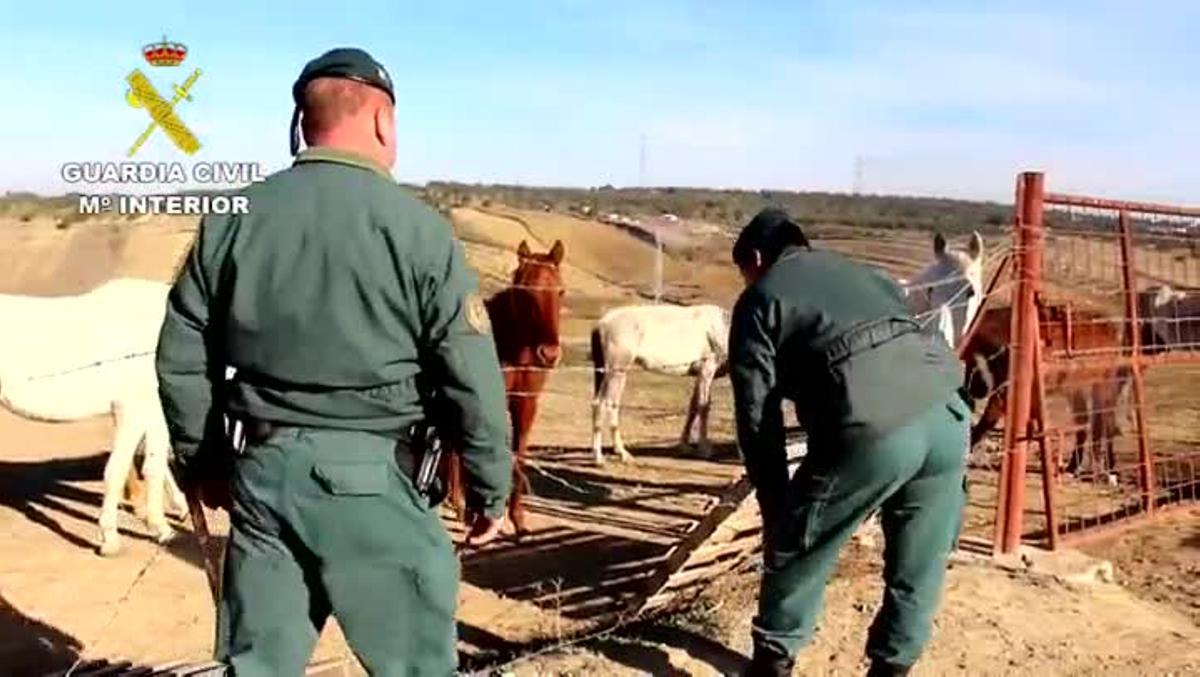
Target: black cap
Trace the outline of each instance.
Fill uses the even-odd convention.
[[[305,88],[314,78],[331,77],[355,80],[377,88],[385,92],[393,103],[395,102],[394,91],[391,79],[385,68],[365,51],[357,48],[336,48],[328,51],[307,63],[292,88],[293,100],[295,105],[290,133],[291,141],[291,152],[294,156],[299,151],[299,114]]]
[[[735,263],[741,265],[753,251],[759,251],[768,262],[773,262],[787,246],[810,247],[807,239],[800,228],[785,210],[775,207],[766,207],[754,216],[741,232],[735,242],[732,254]]]

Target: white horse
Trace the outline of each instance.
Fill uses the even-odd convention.
[[[699,443],[701,455],[707,458],[712,452],[707,438],[712,382],[727,365],[729,321],[724,310],[714,305],[681,306],[671,305],[641,305],[617,308],[606,313],[598,322],[591,335],[591,351],[595,376],[593,408],[593,450],[596,464],[602,465],[602,426],[605,422],[610,429],[615,453],[622,462],[632,459],[624,444],[619,431],[619,408],[629,369],[636,365],[658,373],[695,376],[693,392],[681,438],[681,445],[690,445],[693,423],[699,418]]]
[[[1143,325],[1142,340],[1145,347],[1152,351],[1173,350],[1193,351],[1200,350],[1200,290],[1193,289],[1185,291],[1161,283],[1142,291],[1138,297],[1139,315]]]
[[[945,238],[936,232],[933,240],[934,260],[913,279],[903,284],[913,312],[923,324],[936,322],[937,328],[951,346],[955,346],[975,316],[982,301],[983,291],[983,241],[978,232],[973,232],[965,251],[948,248]]]
[[[111,449],[104,471],[104,496],[99,518],[100,554],[110,557],[121,550],[117,524],[119,503],[140,442],[144,457],[142,468],[147,483],[144,519],[160,543],[174,534],[164,513],[164,492],[180,511],[186,510],[185,500],[168,472],[169,437],[159,398],[154,354],[164,317],[169,286],[163,283],[134,279],[115,279],[78,296],[44,297],[0,295],[0,319],[6,330],[0,333],[0,405],[27,419],[50,422],[67,422],[110,414],[116,423]]]

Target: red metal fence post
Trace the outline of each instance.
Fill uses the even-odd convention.
[[[1011,436],[1008,427],[1004,427],[1004,439],[1000,461],[1000,467],[997,479],[996,502],[994,521],[994,530],[992,542],[993,554],[998,554],[1002,551],[1007,515],[1007,504],[1009,496],[1009,475],[1010,457],[1009,453]],[[1013,250],[1010,256],[1010,274],[1013,281],[1020,280],[1024,269],[1022,214],[1024,187],[1022,176],[1018,175],[1016,183],[1012,228],[1013,236]],[[1016,284],[1011,295],[1010,305],[1014,310],[1018,306]],[[1010,321],[1009,345],[1013,344],[1013,336],[1011,327],[1014,323]],[[1010,395],[1006,401],[1006,408],[1012,408],[1012,399]],[[1015,310],[1010,313],[1015,318]],[[983,316],[981,311],[976,318]]]
[[[1036,423],[1037,439],[1041,462],[1042,488],[1048,546],[1050,550],[1056,550],[1059,545],[1059,524],[1056,498],[1058,471],[1057,463],[1058,455],[1050,443],[1049,436],[1044,375],[1045,365],[1043,361],[1042,347],[1040,341],[1035,345],[1033,399],[1031,416]]]
[[[1002,466],[1003,479],[1001,484],[1002,500],[998,501],[998,516],[997,525],[999,552],[1012,553],[1020,546],[1025,498],[1025,479],[1030,418],[1033,401],[1034,363],[1040,334],[1038,325],[1037,294],[1041,283],[1044,239],[1043,222],[1044,176],[1038,172],[1026,172],[1021,174],[1018,190],[1018,205],[1016,267],[1017,276],[1011,328],[1011,368],[1005,427],[1005,456]]]
[[[1129,363],[1133,389],[1137,435],[1139,478],[1139,487],[1142,493],[1142,510],[1152,514],[1155,507],[1154,495],[1155,485],[1153,462],[1144,417],[1144,385],[1142,375],[1139,311],[1136,300],[1136,287],[1134,251],[1131,225],[1128,210],[1122,210],[1118,213],[1121,238],[1121,258],[1125,303],[1125,310],[1130,350]]]

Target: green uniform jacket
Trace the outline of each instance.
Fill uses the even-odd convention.
[[[833,252],[796,247],[786,249],[761,279],[743,292],[731,316],[730,363],[739,447],[761,503],[772,504],[786,495],[787,479],[781,404],[785,399],[794,401],[812,451],[845,450],[910,422],[939,399],[951,397],[962,382],[962,367],[942,337],[920,331],[907,306],[901,289],[883,273]]]
[[[160,391],[179,471],[213,462],[207,441],[218,439],[222,411],[283,425],[369,431],[395,437],[425,415],[421,391],[437,395],[447,404],[439,419],[459,430],[472,507],[501,515],[511,484],[511,454],[507,451],[504,384],[494,344],[476,292],[478,284],[448,223],[393,182],[382,166],[350,154],[316,147],[299,154],[293,166],[247,188],[250,214],[204,217],[192,249],[171,292],[156,355]],[[225,365],[238,369],[233,383],[224,384]]]

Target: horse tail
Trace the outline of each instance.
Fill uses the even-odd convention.
[[[605,371],[605,360],[602,339],[601,330],[598,325],[591,333],[591,359],[594,370],[594,388],[593,393],[594,397],[599,397]]]

